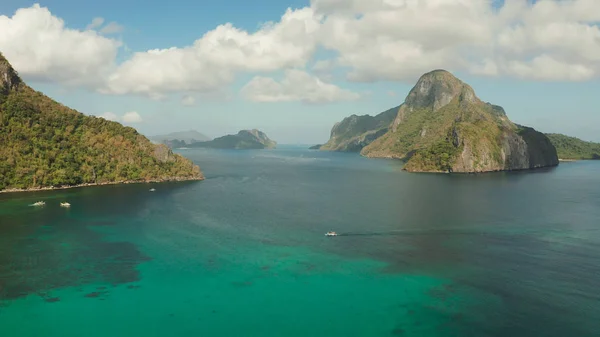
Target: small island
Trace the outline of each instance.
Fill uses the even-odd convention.
[[[198,180],[204,179],[199,167],[186,158],[174,153],[165,145],[152,144],[149,140],[134,129],[103,118],[88,116],[67,107],[55,101],[25,84],[2,54],[0,54],[0,153],[0,192],[5,192],[62,188],[123,183]]]
[[[172,133],[161,135],[157,135],[148,137],[151,141],[160,144],[164,144],[173,149],[185,147],[190,144],[198,142],[210,141],[212,139],[207,136],[195,130],[190,130],[188,131],[172,132]]]
[[[272,149],[276,147],[277,143],[269,138],[265,133],[256,129],[250,130],[242,130],[234,135],[228,135],[216,138],[210,141],[196,142],[188,145],[188,147],[203,148],[226,149],[246,150],[247,149]]]
[[[481,101],[470,86],[444,70],[435,70],[423,75],[409,93],[403,104],[374,116],[359,116],[353,115],[334,125],[330,139],[320,150],[360,152],[363,156],[373,158],[391,158],[405,160],[404,170],[411,172],[447,172],[467,173],[516,170],[523,170],[555,166],[559,163],[556,150],[547,136],[531,128],[515,124],[510,121],[502,107]]]

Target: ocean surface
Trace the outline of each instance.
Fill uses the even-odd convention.
[[[262,336],[422,336],[561,336],[600,336],[600,162],[562,163],[558,168],[527,172],[462,175],[413,174],[402,172],[400,161],[365,159],[356,154],[317,152],[295,146],[269,151],[224,151],[205,149],[179,151],[199,164],[208,179],[198,182],[109,186],[29,193],[0,194],[0,337]],[[342,235],[330,238],[323,235],[332,229]],[[63,200],[72,203],[70,210],[58,206]],[[40,199],[47,203],[44,207],[29,206]]]

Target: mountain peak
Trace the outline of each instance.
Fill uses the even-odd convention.
[[[17,73],[5,57],[0,52],[0,94],[8,95],[9,91],[14,88],[18,86],[21,80]]]
[[[427,73],[421,76],[417,83],[409,93],[405,101],[406,105],[412,108],[421,108],[432,107],[435,112],[451,102],[454,98],[458,97],[460,101],[474,102],[478,100],[472,88],[468,85],[457,78],[449,72],[442,69],[438,69]]]

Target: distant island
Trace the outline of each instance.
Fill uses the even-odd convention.
[[[198,142],[210,141],[212,139],[207,136],[195,130],[191,130],[187,131],[174,132],[167,134],[147,137],[152,141],[159,144],[164,144],[172,148],[176,148],[185,147],[190,144]]]
[[[187,146],[191,147],[199,147],[221,149],[271,149],[276,147],[276,142],[268,138],[266,134],[256,129],[251,130],[242,130],[234,135],[228,135],[216,138],[210,141],[192,143]]]
[[[67,107],[36,91],[24,83],[5,57],[0,53],[0,156],[0,191],[12,191],[59,188],[120,183],[195,180],[204,179],[200,169],[189,160],[172,152],[167,146],[153,144],[134,129],[103,118],[88,116]]]
[[[551,133],[546,135],[550,140],[557,150],[558,156],[561,160],[600,160],[600,143],[589,142],[573,137],[568,136],[561,134]]]
[[[319,149],[323,150],[360,152],[363,156],[375,158],[394,158],[407,161],[403,169],[412,172],[461,172],[466,173],[511,170],[521,170],[555,166],[559,163],[556,150],[547,136],[531,128],[515,124],[509,120],[502,107],[481,101],[470,86],[464,83],[445,70],[435,70],[422,76],[410,92],[402,105],[383,112],[376,116],[351,116],[333,126],[330,140]]]

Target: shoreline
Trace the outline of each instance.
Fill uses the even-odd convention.
[[[177,177],[166,179],[159,179],[139,181],[118,181],[114,182],[92,183],[87,183],[75,185],[70,185],[55,187],[57,186],[41,187],[37,187],[22,189],[9,188],[9,189],[0,190],[0,194],[5,193],[33,192],[42,191],[63,190],[68,189],[99,186],[114,185],[134,184],[153,183],[179,182],[192,181],[202,181],[206,179],[203,175],[198,177],[191,178],[185,177]]]

